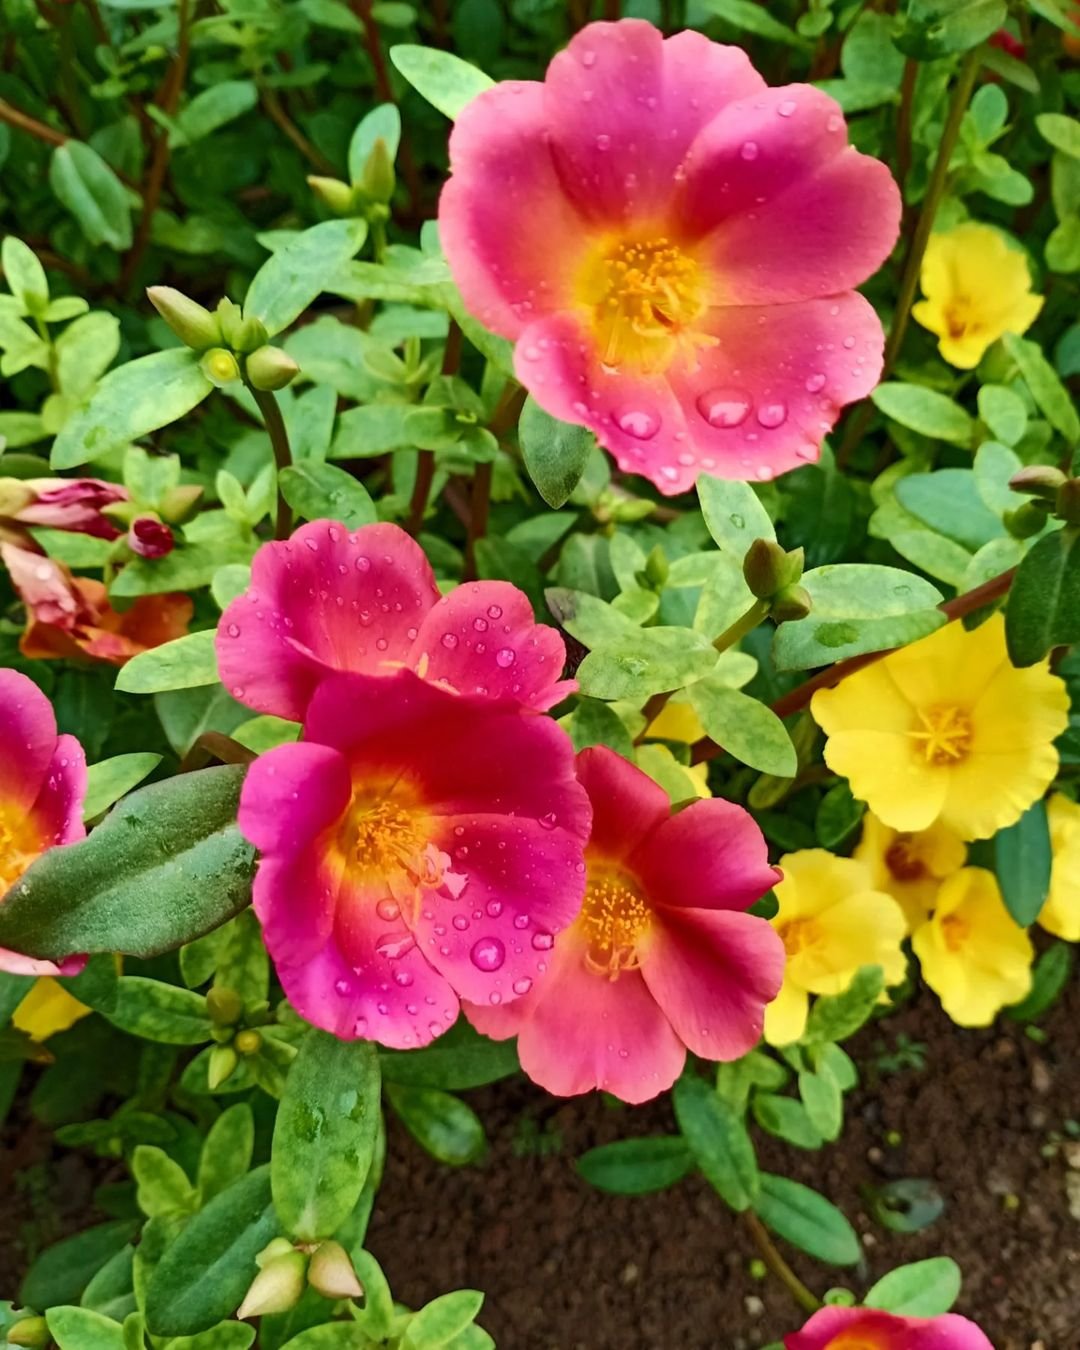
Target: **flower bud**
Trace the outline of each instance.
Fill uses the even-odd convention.
[[[154,286],[147,289],[147,296],[155,308],[172,330],[188,347],[200,352],[219,344],[222,339],[221,328],[217,317],[198,303],[174,288],[165,286]]]
[[[236,1315],[238,1319],[243,1319],[288,1311],[296,1305],[304,1291],[307,1260],[303,1254],[291,1249],[287,1254],[278,1255],[264,1264],[253,1281]]]
[[[1064,521],[1070,526],[1080,526],[1080,478],[1071,478],[1061,485],[1057,494],[1054,511],[1056,516]]]
[[[1037,535],[1044,527],[1048,518],[1049,506],[1044,502],[1031,501],[1023,503],[1014,509],[1005,511],[1003,518],[1003,522],[1010,535],[1017,539],[1026,539]]]
[[[161,500],[159,508],[160,514],[164,519],[172,524],[180,523],[190,515],[204,488],[198,485],[178,485],[167,492]]]
[[[748,549],[743,561],[743,573],[748,587],[753,595],[760,599],[771,599],[787,586],[797,582],[802,575],[804,554],[801,548],[789,553],[773,540],[759,538],[754,540]]]
[[[19,1319],[7,1331],[7,1344],[11,1346],[37,1348],[50,1345],[50,1334],[45,1318],[41,1316],[31,1316]]]
[[[214,986],[206,996],[207,1011],[212,1021],[220,1026],[234,1026],[243,1014],[244,1006],[240,996],[234,989],[224,986]]]
[[[332,1300],[362,1297],[363,1289],[357,1277],[350,1258],[345,1249],[337,1241],[324,1241],[316,1250],[311,1259],[308,1271],[308,1283],[319,1293]]]
[[[208,1066],[208,1085],[212,1092],[228,1079],[235,1070],[239,1062],[239,1058],[235,1049],[230,1045],[216,1045],[210,1050]]]
[[[377,203],[385,204],[391,200],[395,187],[395,178],[394,165],[384,138],[378,137],[374,142],[363,167],[358,185],[368,200]]]
[[[171,529],[154,515],[143,515],[131,522],[127,537],[127,545],[137,556],[149,559],[157,559],[165,556],[175,548],[175,539]]]
[[[337,179],[312,175],[307,177],[307,183],[319,200],[337,215],[345,217],[357,214],[354,190],[347,184]]]
[[[662,589],[668,580],[670,568],[667,558],[661,546],[657,545],[650,551],[645,563],[644,571],[646,579],[649,585],[656,590]]]
[[[294,1249],[293,1243],[288,1238],[280,1236],[271,1240],[257,1255],[255,1259],[256,1266],[261,1270],[273,1260],[281,1256],[291,1254]]]
[[[245,353],[253,351],[267,342],[268,335],[264,326],[256,317],[245,318],[240,307],[226,297],[219,302],[217,312],[224,341],[233,350],[240,353]]]
[[[0,517],[14,518],[24,507],[30,506],[35,500],[35,492],[26,481],[4,476],[0,481]]]
[[[206,377],[217,387],[222,387],[240,379],[241,375],[239,364],[232,352],[218,346],[206,352],[201,359],[200,366]]]
[[[1066,482],[1066,476],[1059,468],[1047,465],[1028,465],[1016,472],[1009,480],[1009,487],[1015,492],[1042,498],[1053,502],[1059,488]]]
[[[812,600],[810,594],[802,585],[796,583],[784,587],[774,596],[770,609],[770,615],[777,623],[798,621],[808,616],[812,609]]]
[[[300,368],[296,362],[281,349],[270,345],[263,345],[246,357],[245,368],[247,378],[255,389],[263,391],[272,391],[284,388],[292,381],[299,372]]]
[[[262,1047],[262,1036],[256,1031],[248,1029],[237,1034],[234,1041],[235,1048],[238,1053],[245,1056],[255,1055]]]

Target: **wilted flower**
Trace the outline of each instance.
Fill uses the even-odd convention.
[[[991,1343],[984,1333],[968,1319],[951,1313],[929,1318],[903,1317],[883,1311],[854,1307],[829,1306],[817,1311],[799,1332],[790,1334],[783,1339],[784,1350],[993,1350]]]
[[[5,667],[0,670],[0,900],[37,857],[50,848],[83,838],[82,805],[86,790],[86,761],[80,742],[71,735],[59,735],[51,702],[27,676]],[[86,960],[81,956],[68,957],[60,965],[0,948],[0,970],[21,975],[77,974]]]
[[[221,678],[234,697],[260,712],[300,721],[315,687],[327,674],[338,670],[385,676],[405,667],[449,691],[508,699],[545,711],[575,690],[575,682],[560,680],[566,653],[557,630],[536,623],[531,603],[521,590],[503,580],[465,583],[443,598],[421,547],[395,524],[372,524],[351,532],[342,524],[321,520],[300,527],[288,541],[265,544],[254,556],[251,587],[227,607],[218,626],[217,649]]]
[[[964,865],[968,851],[962,840],[946,826],[938,823],[925,830],[911,833],[898,832],[883,824],[871,811],[864,818],[861,838],[852,856],[868,868],[873,887],[892,895],[904,911],[909,932],[923,922],[933,907],[941,881]]]
[[[110,539],[118,537],[120,531],[108,517],[102,514],[103,508],[128,498],[128,491],[121,486],[98,479],[28,479],[0,478],[0,539],[6,534],[12,540],[11,525],[38,525]],[[26,546],[25,532],[20,531],[14,541]]]
[[[919,832],[939,821],[964,840],[988,837],[1016,821],[1031,804],[1043,795],[1056,773],[1059,757],[1053,741],[1067,726],[1069,698],[1063,681],[1049,671],[1047,660],[1019,670],[1010,663],[1006,650],[1003,618],[998,613],[970,633],[955,622],[849,676],[834,689],[817,691],[811,703],[812,713],[827,735],[824,757],[831,770],[849,779],[852,791],[888,826],[902,832]]]
[[[261,853],[253,900],[284,990],[302,1017],[344,1039],[362,1037],[402,1049],[426,1044],[453,1024],[461,998],[493,1006],[519,998],[545,973],[557,935],[578,913],[585,884],[582,851],[590,820],[588,798],[574,779],[570,739],[551,719],[524,714],[512,702],[453,695],[403,669],[390,676],[326,675],[308,706],[302,742],[275,748],[252,763],[243,787],[239,828]]]
[[[816,457],[842,406],[869,393],[881,373],[883,336],[875,310],[852,290],[880,266],[897,240],[900,194],[885,165],[850,148],[841,109],[826,93],[803,84],[769,89],[741,50],[688,30],[666,40],[646,21],[589,24],[551,62],[544,82],[506,81],[476,97],[457,119],[450,141],[451,175],[439,202],[440,237],[465,303],[487,326],[516,343],[515,373],[541,406],[560,419],[588,426],[625,470],[643,474],[669,495],[689,489],[703,470],[728,478],[766,478]]]
[[[1035,320],[1043,304],[1043,297],[1032,293],[1030,272],[1025,254],[1009,244],[996,228],[974,222],[967,222],[930,237],[922,265],[921,284],[925,298],[912,307],[913,318],[939,337],[940,354],[951,364],[962,369],[975,368],[987,349],[1007,332],[1023,334]]]
[[[1061,793],[1055,793],[1049,799],[1047,806],[1053,856],[1050,886],[1046,901],[1038,917],[1040,927],[1070,942],[1080,942],[1080,806]]]
[[[994,873],[970,866],[957,872],[940,887],[934,914],[913,933],[912,944],[926,982],[938,994],[945,1012],[961,1026],[988,1026],[1001,1008],[1025,998],[1031,987],[1031,966],[1035,952],[1028,936],[1007,911]]]
[[[129,527],[127,538],[128,547],[138,556],[149,559],[161,558],[171,552],[175,546],[175,539],[170,527],[154,516],[143,515],[136,518]]]
[[[766,921],[744,913],[776,880],[763,837],[750,816],[738,806],[720,799],[697,801],[672,816],[666,793],[644,773],[611,751],[597,746],[578,756],[578,775],[593,805],[593,829],[586,853],[587,889],[578,920],[555,943],[547,976],[534,992],[507,1008],[471,1000],[465,1011],[478,1030],[499,1039],[517,1034],[520,1063],[529,1077],[555,1095],[574,1095],[598,1087],[632,1103],[647,1100],[670,1087],[683,1068],[687,1050],[712,1060],[733,1060],[750,1050],[760,1039],[764,1006],[780,986],[784,951]]]
[[[785,1045],[800,1039],[806,1026],[810,995],[836,995],[845,991],[860,968],[872,965],[882,966],[887,986],[901,982],[907,966],[901,946],[907,927],[899,904],[882,890],[875,889],[869,872],[860,862],[836,856],[822,849],[810,849],[783,856],[779,864],[784,877],[774,888],[779,910],[771,921],[787,953],[783,985],[765,1013],[765,1037],[773,1045]]]

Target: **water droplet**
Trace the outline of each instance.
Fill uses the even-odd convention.
[[[339,995],[344,996],[349,993],[351,987],[347,979],[340,979],[336,981],[334,986],[335,990]]]
[[[782,425],[787,418],[787,408],[785,403],[780,401],[761,406],[757,412],[756,417],[759,424],[766,429],[774,429]]]
[[[408,970],[399,970],[394,973],[394,980],[397,985],[401,987],[409,987],[413,982],[413,976]]]
[[[779,115],[786,118],[792,116],[797,109],[797,104],[795,100],[788,99],[781,102],[778,106],[777,111]]]
[[[495,937],[486,937],[477,941],[473,946],[470,953],[470,958],[473,964],[479,969],[486,972],[492,972],[498,970],[503,965],[505,958],[505,947],[501,940]]]
[[[837,114],[833,114],[828,117],[826,124],[827,131],[831,133],[835,133],[843,128],[844,124],[844,118]]]
[[[528,345],[523,350],[523,354],[526,360],[535,361],[541,358],[541,350],[534,345]]]
[[[489,606],[487,612],[490,618],[497,619],[501,617],[503,613],[502,607],[494,604]]]
[[[400,959],[415,947],[416,943],[411,933],[385,934],[375,942],[375,950],[377,954],[392,960]]]
[[[750,397],[740,390],[726,387],[716,387],[701,394],[696,401],[696,406],[699,413],[712,427],[723,429],[730,429],[741,425],[749,415],[751,404]]]
[[[354,1025],[354,1034],[359,1037],[365,1036],[367,1028],[367,1018],[362,1017],[358,1017]]]
[[[544,829],[551,830],[555,828],[557,823],[557,815],[553,812],[548,812],[539,818],[539,823]]]
[[[533,935],[531,942],[534,949],[544,951],[549,950],[553,947],[554,939],[551,933],[543,931],[539,931]]]
[[[458,644],[458,639],[456,635],[448,632],[443,635],[441,641],[443,646],[452,651]]]
[[[655,436],[659,428],[659,420],[647,411],[631,410],[617,416],[617,423],[620,429],[626,434],[640,440],[647,440]]]
[[[596,149],[603,151],[607,150],[610,146],[611,142],[611,137],[606,134],[599,134],[595,140]]]
[[[487,620],[481,617],[478,617],[473,620],[473,627],[476,632],[485,632],[489,626]]]
[[[516,659],[516,654],[511,648],[502,648],[496,653],[495,660],[497,665],[501,668],[506,669],[513,665]]]
[[[464,914],[458,914],[453,917],[452,922],[454,928],[459,931],[465,931],[469,926],[469,920]]]
[[[512,986],[514,993],[518,995],[524,995],[528,993],[532,986],[532,980],[526,976],[514,981]]]
[[[376,911],[379,917],[385,921],[391,922],[397,919],[400,914],[400,909],[397,903],[390,900],[380,900],[376,907]]]
[[[362,555],[355,560],[355,569],[361,572],[366,572],[370,570],[371,564],[370,559]]]
[[[496,1006],[500,1004],[502,1000],[501,994],[495,991],[492,991],[489,996],[489,1001],[492,1005]]]
[[[513,922],[516,929],[522,930],[528,928],[530,921],[529,916],[525,914],[520,914],[515,917]]]
[[[808,377],[805,383],[805,387],[808,392],[813,393],[819,392],[823,389],[826,382],[826,376],[822,373],[815,373]]]
[[[591,67],[595,64],[596,58],[596,52],[590,49],[586,49],[581,54],[581,60],[583,65],[587,67]]]
[[[760,149],[755,141],[747,141],[742,146],[740,152],[741,158],[746,161],[752,161],[756,159]]]
[[[230,623],[227,629],[228,635],[233,638],[239,637],[240,633],[240,629],[238,625],[234,623]]]
[[[387,639],[383,638],[376,639],[376,648],[380,651],[386,651],[389,645]]]

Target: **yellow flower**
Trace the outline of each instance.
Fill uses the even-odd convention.
[[[1022,335],[1033,323],[1043,305],[1043,297],[1031,293],[1031,279],[1025,254],[1010,246],[1005,237],[995,228],[969,221],[948,231],[931,235],[922,265],[921,282],[925,298],[911,307],[914,319],[939,337],[939,350],[946,361],[961,369],[974,369],[989,346],[1007,332]]]
[[[689,702],[671,698],[649,725],[647,735],[654,739],[676,741],[691,744],[704,737],[706,733],[695,710]]]
[[[1047,807],[1053,856],[1049,894],[1038,919],[1040,926],[1059,937],[1071,942],[1080,942],[1080,806],[1062,794],[1056,793],[1050,797]]]
[[[942,884],[934,914],[913,934],[912,943],[926,981],[938,995],[948,1016],[960,1026],[988,1026],[1001,1008],[1024,999],[1031,989],[1031,965],[1035,953],[1026,932],[1012,918],[1005,907],[995,875],[982,868],[963,868]]]
[[[826,733],[825,759],[831,770],[849,779],[851,789],[886,825],[901,832],[922,832],[938,821],[965,840],[989,837],[1014,821],[1045,792],[1057,771],[1058,757],[1053,741],[1067,726],[1069,700],[1063,680],[1050,673],[1047,661],[1020,670],[1012,666],[1006,654],[1003,619],[998,613],[971,633],[955,622],[851,675],[834,689],[816,692],[811,705],[813,715]]]
[[[787,855],[779,860],[784,877],[773,889],[780,908],[771,922],[783,942],[787,955],[783,984],[777,998],[766,1007],[764,1033],[770,1044],[785,1045],[798,1040],[806,1027],[810,993],[832,995],[844,992],[861,966],[882,965],[887,984],[900,983],[907,965],[901,947],[907,929],[903,912],[893,897],[874,889],[868,870],[860,863],[816,848]]]
[[[910,932],[923,922],[933,907],[941,881],[964,865],[967,850],[962,840],[944,824],[936,823],[926,830],[910,833],[895,831],[868,812],[864,819],[862,836],[852,855],[868,868],[874,888],[888,893],[899,903],[904,912]]]
[[[20,1003],[12,1018],[12,1025],[27,1034],[37,1042],[43,1042],[51,1036],[65,1030],[90,1013],[90,1009],[69,993],[60,982],[51,978],[38,978]]]

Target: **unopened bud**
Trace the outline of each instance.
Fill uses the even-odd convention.
[[[773,599],[770,609],[770,615],[777,623],[798,621],[808,616],[812,609],[812,599],[805,587],[796,583],[784,587]]]
[[[19,1320],[7,1330],[7,1345],[12,1346],[38,1348],[50,1345],[50,1333],[45,1318],[41,1316],[31,1316]]]
[[[2,477],[0,481],[0,517],[12,518],[21,510],[32,503],[35,498],[35,492],[25,481],[9,477]]]
[[[234,352],[245,353],[253,351],[267,342],[268,335],[262,322],[255,317],[245,318],[240,307],[226,297],[219,302],[217,312],[224,341]]]
[[[220,1026],[233,1026],[239,1021],[244,1009],[243,1001],[237,991],[225,986],[214,986],[206,996],[207,1011],[212,1021]]]
[[[1063,483],[1058,491],[1055,504],[1055,515],[1071,526],[1080,526],[1080,479],[1072,478]]]
[[[234,1045],[237,1052],[242,1055],[249,1056],[256,1054],[262,1047],[262,1036],[256,1031],[247,1029],[237,1034],[234,1040]]]
[[[293,1243],[286,1237],[281,1236],[273,1239],[259,1252],[255,1259],[257,1267],[261,1270],[278,1257],[291,1254],[294,1249]]]
[[[154,286],[147,289],[147,296],[155,308],[176,335],[189,347],[200,352],[220,344],[222,337],[221,328],[217,317],[198,303],[174,288],[165,286]]]
[[[175,539],[170,527],[154,516],[145,515],[137,518],[130,525],[127,537],[127,545],[137,556],[149,559],[157,559],[165,556],[175,548]]]
[[[1028,501],[1013,509],[1004,511],[1003,522],[1010,535],[1017,539],[1026,539],[1038,534],[1045,526],[1048,518],[1049,508],[1047,503],[1040,501]]]
[[[180,523],[190,515],[204,488],[198,485],[178,485],[167,492],[162,498],[159,505],[159,511],[162,518],[173,524]]]
[[[291,1249],[287,1254],[277,1256],[262,1266],[252,1283],[236,1315],[238,1319],[242,1319],[289,1311],[297,1304],[304,1291],[307,1260],[303,1254]]]
[[[210,1050],[208,1068],[208,1085],[211,1091],[215,1090],[229,1078],[237,1067],[239,1060],[237,1053],[231,1045],[216,1045]]]
[[[240,379],[241,374],[239,364],[231,351],[218,347],[207,351],[203,356],[200,363],[201,369],[208,380],[217,387],[222,387]]]
[[[319,1293],[332,1300],[362,1297],[363,1289],[357,1277],[349,1255],[341,1244],[335,1241],[324,1241],[316,1250],[311,1259],[308,1271],[308,1283]]]
[[[1042,498],[1052,502],[1060,488],[1066,482],[1066,475],[1058,468],[1048,465],[1028,465],[1013,474],[1009,481],[1009,487],[1015,492]]]
[[[248,379],[254,388],[263,391],[279,390],[287,386],[300,371],[299,365],[281,349],[270,345],[264,345],[250,354],[245,360],[245,371]]]
[[[758,599],[771,599],[786,587],[798,581],[802,575],[804,556],[802,548],[789,553],[773,540],[758,538],[752,542],[745,555],[743,562],[743,575],[752,594]]]
[[[656,545],[650,552],[646,560],[644,570],[647,581],[655,590],[661,590],[667,582],[670,572],[670,567],[665,553],[660,545]]]
[[[372,202],[384,204],[391,200],[395,187],[395,175],[393,162],[386,143],[382,137],[378,137],[374,142],[363,167],[360,179],[359,186],[367,199]]]
[[[357,214],[354,190],[348,184],[334,178],[312,175],[307,178],[308,185],[323,204],[336,214],[345,217]]]

